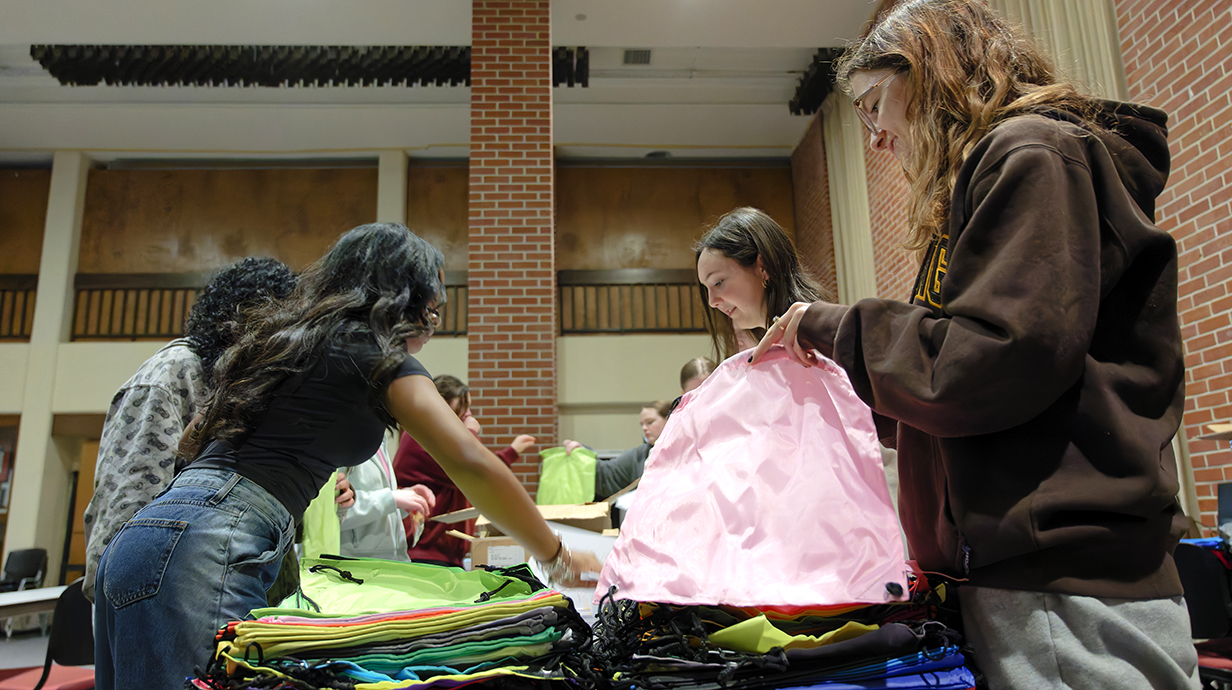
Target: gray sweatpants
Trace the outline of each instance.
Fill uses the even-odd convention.
[[[1199,689],[1197,655],[1190,637],[1189,617],[1183,597],[1138,601],[963,586],[958,588],[967,638],[975,649],[975,662],[985,674],[991,690],[1140,690]]]

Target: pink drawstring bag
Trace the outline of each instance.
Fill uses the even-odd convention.
[[[700,387],[682,397],[650,455],[634,502],[602,571],[595,595],[595,603],[615,584],[618,598],[681,605],[728,605],[782,610],[829,609],[906,600],[907,572],[899,526],[888,492],[876,433],[869,408],[857,397],[844,370],[826,358],[810,369],[791,361],[783,348],[775,347],[756,365],[747,364],[748,351],[725,360]]]

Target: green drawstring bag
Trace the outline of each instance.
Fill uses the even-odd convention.
[[[335,501],[337,480],[337,474],[332,472],[330,478],[325,482],[316,498],[311,501],[302,518],[303,536],[303,553],[306,558],[316,558],[323,554],[336,554],[340,552],[340,522],[337,505]]]
[[[301,563],[300,589],[274,608],[258,609],[251,612],[254,617],[291,613],[311,617],[353,616],[402,610],[413,610],[447,606],[465,608],[503,601],[520,602],[536,599],[536,592],[549,593],[525,565],[492,571],[483,570],[465,571],[459,568],[368,558],[352,558],[324,555],[318,558],[305,558]],[[530,607],[549,604],[531,602]]]
[[[588,448],[578,448],[568,455],[563,447],[545,448],[541,453],[542,464],[536,500],[538,505],[574,504],[591,502],[595,495],[596,454]]]

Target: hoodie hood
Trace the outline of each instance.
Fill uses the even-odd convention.
[[[1170,154],[1167,141],[1167,113],[1153,107],[1106,100],[1096,100],[1097,109],[1095,121],[1099,128],[1095,132],[1110,153],[1123,183],[1136,203],[1149,218],[1155,220],[1155,200],[1165,187],[1170,169]],[[1065,111],[1054,110],[1046,113],[1053,118],[1085,125],[1084,121],[1075,114]]]

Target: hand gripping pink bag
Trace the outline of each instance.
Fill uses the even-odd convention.
[[[649,456],[635,501],[600,575],[595,602],[615,584],[618,598],[684,605],[727,605],[766,608],[830,608],[901,601],[907,597],[907,571],[899,525],[891,503],[870,410],[856,395],[845,372],[828,359],[809,369],[791,361],[782,347],[773,348],[756,366],[747,364],[748,351],[724,361],[701,387],[685,395]]]

